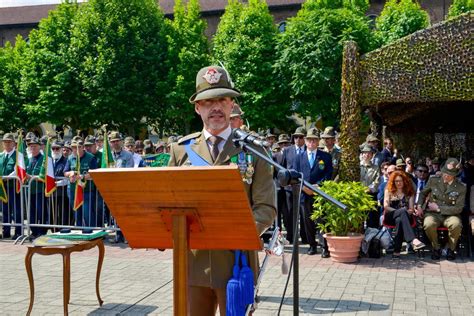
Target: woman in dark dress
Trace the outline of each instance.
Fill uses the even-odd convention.
[[[414,250],[418,250],[426,246],[424,243],[417,239],[411,226],[412,219],[414,212],[414,198],[415,194],[412,182],[404,171],[396,171],[391,174],[386,187],[384,197],[384,220],[387,224],[395,226],[394,249],[393,258],[399,258],[402,244],[405,241],[412,244]]]

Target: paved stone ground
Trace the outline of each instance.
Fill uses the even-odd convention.
[[[300,315],[321,314],[348,315],[472,315],[474,308],[474,261],[465,260],[432,262],[429,258],[419,259],[410,255],[402,256],[401,260],[392,260],[387,257],[380,259],[362,259],[356,264],[337,264],[328,259],[300,254]],[[95,294],[95,275],[97,260],[97,250],[71,254],[71,302],[69,309],[71,315],[172,315],[172,251],[161,252],[154,250],[132,250],[124,245],[107,244],[100,286],[104,305],[99,309]],[[25,315],[29,304],[29,289],[24,264],[26,246],[16,246],[8,241],[0,241],[0,315]],[[36,291],[32,315],[62,315],[62,258],[58,256],[45,256],[35,255],[32,260]],[[272,257],[262,282],[259,293],[261,300],[255,315],[277,315],[286,277],[281,274],[281,257]],[[292,315],[292,285],[291,280],[281,315]]]

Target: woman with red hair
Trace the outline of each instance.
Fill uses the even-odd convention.
[[[412,244],[414,250],[418,250],[426,246],[424,243],[417,239],[410,224],[414,213],[414,198],[415,194],[412,182],[404,171],[396,171],[391,174],[386,187],[384,197],[384,220],[387,224],[395,226],[394,249],[393,258],[399,258],[402,244],[404,239],[408,243]]]

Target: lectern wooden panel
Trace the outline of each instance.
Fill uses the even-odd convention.
[[[189,215],[188,223],[191,219],[188,248],[193,249],[238,249],[255,250],[261,247],[252,213],[240,174],[236,166],[214,166],[210,167],[185,167],[98,169],[89,171],[105,201],[128,241],[131,248],[173,248],[172,227],[172,214],[184,210]]]

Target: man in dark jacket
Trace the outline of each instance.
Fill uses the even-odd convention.
[[[323,181],[331,179],[333,168],[331,155],[323,151],[318,149],[320,138],[320,133],[318,129],[312,127],[308,132],[305,138],[306,151],[296,157],[295,162],[295,169],[304,174],[304,180],[314,185],[318,185]],[[317,232],[316,225],[314,221],[310,219],[313,209],[314,200],[312,191],[305,187],[302,198],[303,220],[308,243],[309,243],[310,247],[308,251],[308,255],[313,255],[317,253],[317,249],[316,234],[318,233],[318,239],[323,247],[322,254],[323,259],[329,257],[329,253],[326,241],[322,237],[320,232]]]

